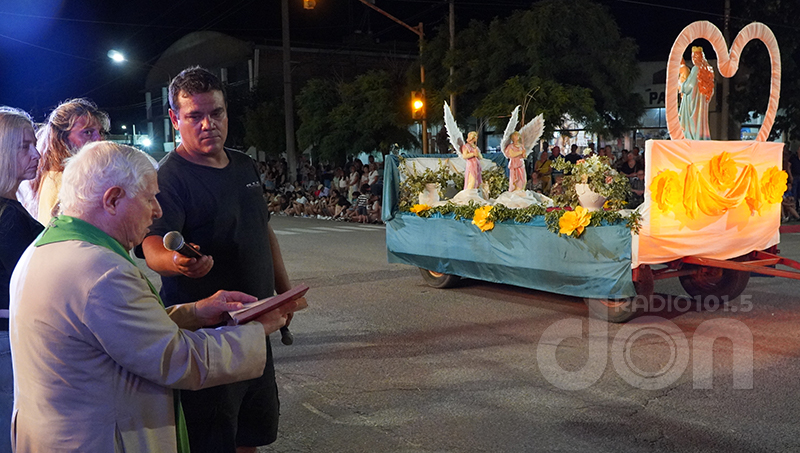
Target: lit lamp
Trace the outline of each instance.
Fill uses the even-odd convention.
[[[119,64],[130,61],[119,51],[112,49],[107,52],[107,55],[114,63]],[[172,78],[170,73],[168,71],[161,67],[138,61],[131,61],[132,63],[146,67],[157,69],[164,72],[167,76],[167,86],[169,86]],[[165,111],[164,115],[165,119],[165,143],[168,135],[171,135],[173,145],[175,142],[175,131],[169,124],[169,132],[167,132],[169,122]],[[133,142],[135,145],[136,139],[136,135],[135,124],[133,127]],[[144,146],[150,147],[150,144]],[[142,142],[144,145],[144,138]]]
[[[308,10],[313,9],[316,5],[316,0],[303,0],[303,7]]]

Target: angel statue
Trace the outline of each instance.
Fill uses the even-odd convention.
[[[679,119],[686,139],[695,140],[706,140],[710,139],[708,115],[710,100],[714,93],[714,70],[705,58],[702,47],[694,46],[692,50],[692,61],[694,65],[689,72],[688,76],[682,82],[680,87],[681,99],[679,110]],[[681,68],[681,80],[685,77],[686,69]]]
[[[481,152],[477,145],[478,134],[475,130],[468,133],[466,143],[456,123],[448,104],[444,102],[444,114],[445,124],[450,142],[460,157],[466,161],[465,177],[464,182],[464,190],[475,189],[479,188],[482,183]]]
[[[541,114],[536,117],[530,122],[522,127],[519,131],[515,130],[518,123],[518,118],[520,106],[517,106],[512,113],[511,118],[505,130],[503,138],[501,142],[501,148],[508,159],[509,179],[509,192],[524,190],[527,182],[524,160],[530,152],[543,133],[544,124],[543,115]]]

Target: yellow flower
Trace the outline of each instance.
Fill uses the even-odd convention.
[[[419,214],[420,212],[425,211],[431,209],[431,206],[424,204],[416,204],[409,210],[413,213]]]
[[[724,188],[732,186],[735,181],[738,171],[736,164],[727,152],[723,151],[722,153],[714,157],[710,161],[710,174],[712,183],[719,188]]]
[[[560,218],[559,223],[560,229],[558,233],[568,235],[573,235],[577,237],[581,235],[586,227],[590,224],[591,218],[591,214],[586,208],[579,206],[573,211],[565,212]]]
[[[771,203],[781,203],[784,192],[787,190],[787,181],[788,177],[787,173],[773,166],[765,171],[761,179],[761,190],[766,202]]]
[[[472,223],[478,227],[482,231],[487,231],[493,229],[494,225],[493,221],[489,220],[490,211],[491,211],[493,207],[489,205],[478,208],[475,210],[473,219]]]
[[[666,212],[670,210],[674,205],[679,204],[682,200],[682,190],[680,178],[676,172],[672,170],[663,170],[653,180],[650,186],[652,198],[656,203],[661,211]]]

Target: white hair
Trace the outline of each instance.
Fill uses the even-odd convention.
[[[132,147],[108,141],[100,141],[87,144],[74,156],[67,159],[62,178],[62,183],[59,194],[62,210],[80,215],[100,206],[105,192],[112,187],[119,187],[124,190],[127,197],[132,198],[146,186],[145,176],[156,171],[155,160],[143,152]]]

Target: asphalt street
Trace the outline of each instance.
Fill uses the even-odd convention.
[[[279,441],[259,452],[603,452],[800,452],[800,429],[796,424],[800,345],[800,282],[782,278],[752,277],[743,295],[732,301],[691,301],[675,278],[655,282],[660,307],[626,324],[609,324],[589,319],[582,299],[467,279],[453,289],[439,290],[425,286],[416,268],[387,262],[384,228],[310,219],[278,217],[272,220],[293,282],[309,284],[309,308],[296,315],[292,325],[296,344],[287,347],[272,335],[282,412]],[[784,256],[800,260],[800,234],[782,235],[781,251]]]

